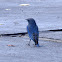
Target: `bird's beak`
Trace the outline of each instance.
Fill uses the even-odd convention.
[[[27,20],[29,23],[29,20],[28,19],[24,19]]]
[[[27,19],[26,19],[24,20],[29,20]]]

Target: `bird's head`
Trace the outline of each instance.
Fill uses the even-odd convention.
[[[36,24],[35,20],[32,18],[27,18],[29,19],[25,19],[27,20],[29,24]]]

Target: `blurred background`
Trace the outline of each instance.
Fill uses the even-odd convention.
[[[37,24],[39,28],[39,31],[47,30],[54,29],[62,29],[62,1],[61,0],[57,1],[59,0],[0,0],[0,34],[4,33],[2,34],[11,33],[15,33],[26,32],[26,27],[28,23],[27,22],[25,19],[28,18],[34,18],[35,19]]]

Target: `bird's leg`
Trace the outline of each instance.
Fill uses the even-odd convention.
[[[30,47],[31,38],[28,44]]]

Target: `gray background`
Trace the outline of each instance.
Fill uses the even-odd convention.
[[[35,19],[37,24],[39,28],[39,31],[43,31],[51,29],[61,29],[62,27],[62,0],[0,0],[0,34],[4,34],[7,33],[5,34],[11,33],[15,33],[26,32],[27,21],[24,19],[28,18],[32,18],[31,17]],[[0,37],[0,62],[62,62],[62,42],[61,44],[62,40],[62,32],[42,32],[44,33],[40,33],[40,36],[39,41],[40,47],[34,47],[33,43],[34,45],[34,43],[35,42],[31,41],[31,45],[29,46],[27,45],[29,41],[29,39],[27,35],[21,37],[19,36],[15,37],[7,36]],[[28,6],[18,6],[21,4],[31,4]],[[53,42],[49,40],[44,40],[47,39],[50,38],[52,41],[52,39],[55,41]],[[7,46],[9,45],[15,45],[13,46]],[[57,40],[58,42],[54,42]],[[61,42],[59,42],[60,39]],[[10,10],[5,10],[8,9]],[[42,38],[43,37],[45,38]]]
[[[52,29],[61,29],[62,27],[62,1],[61,0],[57,1],[59,0],[50,0],[52,1],[48,0],[0,0],[0,33],[11,33],[22,32],[26,32],[27,21],[24,19],[29,18],[34,18],[35,19],[37,24],[39,28],[39,31],[47,30]],[[28,6],[18,6],[21,4],[31,4]],[[6,9],[11,9],[9,10],[4,10]]]

